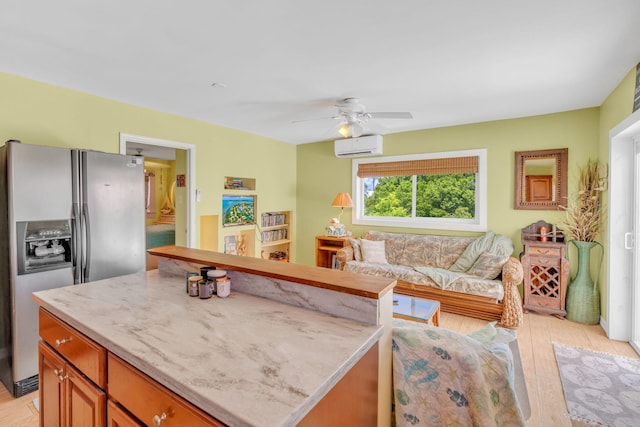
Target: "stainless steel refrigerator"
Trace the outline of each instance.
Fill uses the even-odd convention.
[[[6,142],[0,152],[0,378],[11,393],[17,397],[38,389],[37,343],[39,338],[37,306],[32,299],[33,292],[129,274],[145,269],[145,219],[143,158],[83,150],[31,145],[17,142]]]

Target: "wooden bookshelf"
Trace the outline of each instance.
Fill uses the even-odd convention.
[[[316,241],[315,245],[316,251],[316,266],[328,268],[334,268],[335,265],[334,258],[338,250],[347,245],[347,236],[342,237],[326,236],[316,236]]]
[[[261,241],[261,257],[265,259],[270,259],[280,261],[289,262],[290,258],[292,239],[292,215],[291,211],[277,211],[273,212],[266,212],[262,214],[260,219]]]

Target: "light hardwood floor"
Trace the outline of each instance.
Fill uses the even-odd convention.
[[[524,325],[518,329],[518,341],[524,369],[532,413],[527,423],[528,427],[572,426],[571,422],[564,416],[566,409],[565,403],[552,345],[555,342],[621,355],[636,359],[640,358],[628,343],[609,340],[599,325],[588,326],[548,316],[529,313],[524,316]],[[38,427],[38,414],[32,402],[38,396],[37,392],[15,399],[11,397],[4,387],[0,387],[0,426],[11,427]],[[486,325],[486,321],[442,312],[440,320],[441,327],[465,333],[479,329]]]

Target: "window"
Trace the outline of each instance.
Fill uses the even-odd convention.
[[[363,159],[353,159],[353,187],[352,192],[354,196],[353,223],[367,225],[458,230],[486,231],[486,149]]]

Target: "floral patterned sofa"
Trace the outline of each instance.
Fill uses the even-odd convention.
[[[522,319],[521,299],[516,286],[522,281],[522,266],[516,258],[512,257],[513,243],[509,238],[490,231],[479,237],[468,237],[410,234],[369,231],[363,239],[349,238],[349,244],[337,252],[339,268],[346,271],[393,278],[398,281],[394,292],[440,301],[443,311],[490,320],[501,320],[503,326],[514,327],[520,326]]]

